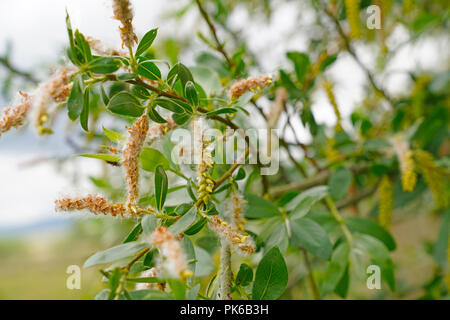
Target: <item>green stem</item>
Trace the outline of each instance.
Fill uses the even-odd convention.
[[[334,202],[331,198],[331,197],[327,195],[324,199],[332,215],[336,220],[340,226],[344,235],[346,238],[350,246],[351,246],[353,242],[353,238],[351,233],[346,225],[344,220],[340,214]]]

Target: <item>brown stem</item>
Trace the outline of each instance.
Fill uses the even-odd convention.
[[[196,0],[197,5],[200,12],[203,18],[206,22],[213,36],[217,46],[216,45],[216,50],[223,55],[228,65],[231,69],[235,66],[233,62],[229,57],[225,50],[223,45],[218,38],[216,29],[212,22],[211,21],[208,14],[203,7],[200,0]]]
[[[320,296],[314,277],[313,277],[311,264],[308,256],[308,252],[303,248],[299,249],[302,251],[307,269],[308,273],[308,277],[310,284],[311,289],[315,300],[319,300],[321,299]]]

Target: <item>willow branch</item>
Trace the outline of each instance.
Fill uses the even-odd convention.
[[[207,23],[211,33],[216,43],[216,50],[223,55],[229,67],[231,68],[235,67],[233,62],[229,57],[225,50],[223,45],[218,38],[216,29],[210,18],[208,14],[203,7],[200,0],[195,0],[201,15],[205,21]]]
[[[39,82],[31,73],[20,70],[11,64],[11,63],[7,57],[0,57],[0,64],[1,64],[7,69],[11,72],[17,75],[34,84],[40,83]]]

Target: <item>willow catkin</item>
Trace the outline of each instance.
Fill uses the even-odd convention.
[[[3,109],[0,119],[0,135],[8,131],[12,128],[16,128],[22,125],[30,109],[32,104],[32,100],[30,96],[25,93],[20,91],[19,93],[21,97],[21,103],[15,106],[11,107],[7,107]]]
[[[113,0],[113,8],[114,18],[119,21],[120,21],[122,25],[119,29],[121,34],[122,44],[129,48],[133,47],[133,44],[138,42],[138,39],[134,32],[132,23],[133,17],[133,13],[131,8],[131,4],[129,0]]]
[[[104,56],[127,56],[127,52],[123,51],[124,50],[119,50],[109,47],[106,45],[101,41],[97,39],[95,39],[87,35],[86,40],[89,44],[90,47],[96,54]]]
[[[237,229],[242,232],[244,232],[244,227],[246,222],[243,216],[244,216],[244,212],[247,202],[239,191],[234,191],[231,195],[230,203],[229,201],[228,215],[231,219],[233,226]]]
[[[436,165],[434,157],[428,152],[423,150],[416,150],[414,153],[414,158],[416,162],[417,168],[424,178],[424,179],[433,195],[435,201],[438,206],[445,207],[448,203],[448,193],[445,187],[446,179],[446,174],[445,169],[441,168]],[[447,180],[448,183],[448,177]]]
[[[244,235],[239,232],[233,228],[230,224],[224,221],[217,216],[211,216],[209,221],[209,225],[212,230],[216,232],[219,237],[227,241],[235,250],[238,253],[245,256],[253,254],[255,251],[255,245],[252,239],[249,235]]]
[[[350,27],[350,37],[353,38],[358,38],[360,37],[362,32],[361,28],[361,24],[359,12],[359,0],[345,0],[345,6],[347,17]]]
[[[213,144],[205,138],[205,132],[208,128],[206,121],[202,118],[197,118],[193,120],[192,124],[194,135],[194,151],[195,163],[197,163],[197,185],[198,199],[206,206],[211,198],[214,186],[214,182],[209,172],[213,166],[212,153]]]
[[[341,132],[343,131],[341,123],[342,119],[336,100],[333,90],[333,85],[330,81],[325,81],[323,85],[325,90],[327,94],[328,99],[333,108],[337,121],[335,127],[336,131]]]
[[[141,290],[156,289],[162,291],[164,291],[165,287],[165,283],[161,283],[141,282],[142,283],[137,283],[135,287],[135,290]],[[155,267],[149,269],[142,272],[139,276],[141,278],[150,278],[157,277],[158,275],[158,269]]]
[[[232,100],[236,100],[246,92],[249,91],[254,91],[259,90],[272,84],[272,80],[270,77],[266,76],[259,76],[257,77],[251,78],[243,80],[241,80],[233,84],[230,90],[230,93]]]
[[[64,101],[69,97],[71,89],[69,82],[74,71],[74,68],[66,67],[57,72],[52,75],[51,79],[45,82],[41,83],[36,91],[33,95],[34,125],[39,135],[52,133],[51,129],[43,126],[48,122],[51,112],[50,107],[54,102],[59,103]]]
[[[149,121],[146,113],[144,113],[133,125],[127,128],[129,134],[124,147],[122,155],[123,159],[122,164],[124,171],[127,184],[127,198],[126,205],[129,206],[134,205],[138,196],[138,189],[139,169],[138,165],[139,161],[139,156],[147,136],[147,132],[149,128]]]
[[[415,169],[414,158],[414,154],[409,148],[408,142],[404,140],[400,137],[396,137],[393,141],[395,150],[400,166],[402,187],[403,191],[411,192],[414,190],[417,180],[417,175]]]
[[[172,117],[169,117],[166,123],[156,123],[151,126],[148,131],[147,136],[146,142],[147,144],[151,144],[155,141],[163,136],[168,132],[171,130],[175,129],[178,125],[173,121]]]
[[[127,214],[127,210],[123,203],[112,203],[108,201],[105,197],[98,195],[88,195],[84,197],[63,198],[55,200],[55,211],[69,211],[82,210],[87,209],[92,213],[96,215],[101,214],[105,215],[118,216],[123,216]]]
[[[162,257],[161,265],[168,273],[170,277],[177,278],[184,278],[192,276],[192,272],[187,267],[187,263],[185,254],[182,249],[180,243],[173,234],[169,232],[167,227],[157,227],[153,232],[151,236],[151,240],[152,244],[156,246],[159,250]]]
[[[379,198],[379,213],[378,215],[379,223],[383,228],[389,229],[391,224],[393,207],[393,187],[389,177],[386,174],[382,179],[380,183],[378,188]]]

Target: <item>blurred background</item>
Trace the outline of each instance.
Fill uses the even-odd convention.
[[[58,196],[93,191],[98,187],[103,168],[97,160],[75,157],[78,145],[76,130],[68,131],[66,115],[60,114],[53,127],[58,134],[39,136],[29,126],[3,134],[0,140],[0,299],[90,299],[101,289],[98,270],[82,269],[82,290],[67,290],[66,285],[66,268],[70,265],[82,265],[87,257],[98,250],[109,247],[126,236],[126,230],[132,224],[122,220],[53,213],[53,202]],[[33,88],[63,62],[67,39],[65,24],[65,10],[70,13],[73,28],[118,49],[121,45],[117,21],[112,19],[111,0],[0,0],[0,109],[15,100],[19,89],[28,90]],[[218,3],[225,2],[229,11],[224,24],[218,31],[221,38],[229,40],[229,33],[247,42],[247,50],[258,66],[257,73],[272,74],[282,67],[290,68],[285,52],[290,50],[307,51],[320,34],[317,28],[317,17],[310,1],[265,1],[263,6],[257,1],[212,1],[206,5],[209,11],[217,13]],[[197,31],[207,32],[207,28],[192,1],[134,0],[134,27],[139,38],[152,28],[159,27],[155,50],[170,61],[180,60],[188,66],[193,64],[197,55],[209,48],[198,38]],[[448,33],[431,32],[417,41],[412,41],[410,32],[399,25],[391,33],[385,44],[391,48],[401,46],[389,60],[379,81],[389,93],[395,96],[411,89],[411,71],[441,72],[449,70],[449,42]],[[393,226],[392,231],[399,248],[392,259],[402,266],[398,271],[410,298],[419,297],[423,292],[422,284],[432,277],[433,263],[426,251],[427,244],[436,241],[440,223],[434,216],[420,216],[409,212],[409,218]],[[335,84],[335,92],[345,125],[351,113],[363,99],[367,80],[363,71],[350,56],[343,54],[327,72]],[[333,125],[336,120],[324,92],[317,90],[314,94],[312,110],[318,122]],[[378,52],[373,45],[358,43],[355,48],[367,68],[376,69],[379,63]],[[295,124],[298,138],[306,144],[311,138],[300,122]],[[352,298],[365,297],[368,293],[361,291],[361,295]],[[230,42],[239,42],[231,37]],[[412,235],[409,230],[418,230]],[[432,24],[425,27],[433,29]]]

